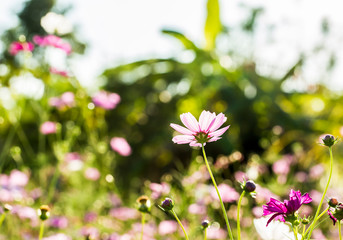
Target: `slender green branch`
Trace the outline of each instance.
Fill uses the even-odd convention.
[[[245,193],[244,189],[239,199],[237,209],[237,239],[239,240],[241,239],[240,226],[240,209],[242,200],[245,194]]]
[[[174,216],[178,223],[182,229],[184,233],[186,240],[190,240],[188,238],[188,236],[186,232],[185,229],[182,224],[178,217],[177,216],[174,210],[172,210],[174,209],[170,210]]]
[[[208,162],[205,151],[204,146],[203,144],[202,146],[202,150],[205,162],[209,173],[212,180],[214,186],[216,190],[218,197],[220,201],[221,208],[224,216],[227,227],[228,232],[231,240],[233,240],[233,237],[231,229],[229,223],[227,213],[220,194],[215,180],[214,178]]]
[[[323,211],[322,212],[317,218],[318,221],[324,214],[326,214],[329,209],[329,207],[328,207]],[[304,235],[306,236],[306,235],[311,228],[314,222],[312,222],[308,229],[306,231]]]
[[[143,240],[144,230],[145,217],[145,213],[143,212],[142,211],[142,216],[141,223],[142,227],[141,232],[141,240]]]
[[[293,224],[291,227],[294,234],[295,240],[298,240],[298,227],[294,227]]]
[[[40,226],[39,239],[40,240],[43,238],[44,228],[44,221],[42,221]]]
[[[205,228],[204,231],[204,240],[207,240],[207,228]]]
[[[322,196],[321,200],[319,204],[313,221],[309,229],[310,229],[310,231],[307,237],[308,240],[309,240],[312,234],[312,232],[314,229],[315,223],[317,222],[319,213],[324,199],[329,186],[332,175],[333,167],[333,161],[332,146],[329,147],[330,159],[330,171],[328,180]]]

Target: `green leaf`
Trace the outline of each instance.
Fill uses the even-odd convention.
[[[208,50],[213,50],[215,46],[215,41],[217,36],[220,32],[222,28],[221,22],[220,19],[220,13],[219,0],[208,0],[207,5],[207,17],[204,31],[206,43],[205,49]]]
[[[181,33],[171,30],[163,29],[162,32],[163,33],[170,35],[176,38],[181,41],[181,42],[185,47],[187,49],[197,50],[197,48],[194,43]]]

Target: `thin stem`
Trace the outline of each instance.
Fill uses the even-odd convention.
[[[244,189],[239,199],[237,209],[237,239],[239,240],[241,239],[240,226],[240,212],[241,202],[245,194],[245,193]]]
[[[174,210],[172,210],[174,209],[170,210],[174,216],[178,223],[182,229],[184,233],[186,240],[190,240],[188,238],[188,236],[181,222],[177,216]]]
[[[341,225],[341,220],[338,221],[339,235],[339,240],[342,240]]]
[[[293,227],[293,226],[292,224],[292,229],[294,234],[295,240],[298,240],[298,232],[297,234],[298,230],[297,232],[298,228],[299,227]]]
[[[207,228],[205,228],[204,231],[204,240],[207,240]]]
[[[40,240],[43,238],[44,228],[44,221],[42,221],[40,226],[39,239]]]
[[[333,165],[333,160],[332,147],[333,146],[329,147],[330,159],[330,171],[328,181],[323,193],[321,200],[319,204],[313,221],[309,229],[310,229],[310,231],[307,237],[308,240],[310,239],[312,232],[314,229],[315,223],[317,222],[319,213],[320,210],[325,196],[330,183],[331,177],[332,177]]]
[[[0,218],[0,229],[5,218],[5,213],[2,213],[1,217]]]
[[[141,235],[141,240],[143,240],[144,230],[145,217],[145,213],[142,213],[141,226],[142,224]]]
[[[325,209],[317,218],[318,221],[326,212],[327,214],[327,212],[329,209],[329,207]],[[312,223],[306,231],[305,234],[306,235],[312,226],[313,225],[313,221]]]
[[[305,233],[306,225],[303,225],[303,229],[302,236],[301,240],[303,240],[305,237]]]
[[[220,194],[215,180],[214,178],[208,162],[205,151],[204,146],[203,144],[202,146],[202,150],[205,162],[209,173],[212,180],[214,186],[216,190],[218,197],[220,201],[221,208],[224,216],[227,227],[228,232],[231,240],[233,240],[233,237],[231,229],[229,223],[227,213]]]

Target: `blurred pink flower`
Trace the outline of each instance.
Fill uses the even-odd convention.
[[[52,227],[60,229],[64,229],[64,228],[68,227],[68,219],[66,217],[62,216],[55,216],[48,219],[48,225]]]
[[[85,237],[89,237],[85,239],[97,239],[100,235],[99,231],[98,229],[94,227],[90,227],[86,226],[81,229],[81,234]]]
[[[175,130],[184,135],[178,135],[172,138],[172,142],[179,144],[188,144],[191,146],[198,146],[200,147],[208,142],[212,142],[221,139],[221,135],[230,127],[227,126],[218,130],[227,119],[223,113],[216,114],[204,110],[201,114],[199,118],[199,123],[196,119],[191,113],[184,113],[180,115],[181,121],[187,128],[180,126],[181,125],[171,123],[170,126]]]
[[[269,189],[261,187],[262,186],[258,185],[256,187],[256,202],[259,203],[263,203],[267,202],[270,198],[271,197],[276,198],[274,199],[279,199],[279,196],[276,195],[272,193]]]
[[[57,233],[59,234],[55,234],[48,237],[44,237],[43,240],[72,240],[72,238],[71,237],[66,235],[62,233]]]
[[[44,122],[40,127],[40,132],[45,135],[56,133],[57,129],[57,125],[56,122],[48,121]]]
[[[171,234],[177,231],[178,227],[178,223],[172,220],[166,220],[159,223],[158,230],[159,234],[163,236],[166,235]]]
[[[23,172],[20,171],[15,169],[16,170],[12,170],[9,176],[9,185],[15,187],[22,187],[26,186],[29,180],[29,179],[28,175]]]
[[[210,239],[226,239],[227,233],[226,231],[220,228],[213,228],[209,227],[207,231],[207,238]]]
[[[224,183],[218,185],[218,189],[222,198],[222,201],[225,202],[233,202],[238,200],[240,196],[236,191],[235,189]],[[219,202],[219,199],[215,188],[211,186],[211,188],[210,193],[212,198],[218,200]]]
[[[59,37],[54,35],[40,36],[36,35],[33,37],[33,41],[38,45],[43,47],[48,46],[49,46],[61,49],[62,50],[68,54],[70,54],[72,50],[71,45]]]
[[[118,152],[121,156],[129,156],[132,152],[132,151],[130,146],[124,138],[118,137],[113,137],[110,142],[111,147],[114,151]]]
[[[23,220],[25,219],[29,219],[31,222],[31,226],[37,226],[39,222],[38,219],[37,210],[30,207],[22,206],[18,205],[14,205],[11,211],[12,214],[16,214],[19,218]]]
[[[290,166],[293,162],[293,157],[290,155],[285,155],[279,160],[275,162],[272,166],[273,172],[279,175],[286,175],[288,174],[290,170]]]
[[[84,219],[85,222],[88,223],[92,222],[96,220],[98,216],[97,213],[93,212],[89,212],[85,214]]]
[[[21,51],[25,51],[32,52],[34,48],[34,47],[33,43],[29,42],[12,42],[9,47],[9,53],[14,56],[20,52]]]
[[[263,215],[263,209],[261,207],[257,206],[255,207],[253,207],[252,212],[255,218],[261,218]]]
[[[192,203],[194,204],[189,205],[188,210],[189,213],[199,215],[205,215],[207,211],[207,210],[206,206],[201,204],[196,203]]]
[[[139,215],[137,210],[135,209],[124,207],[119,207],[121,208],[117,208],[111,209],[109,215],[120,220],[125,221],[132,219],[134,219],[138,217]]]
[[[157,183],[150,183],[150,185],[149,186],[152,191],[151,198],[153,199],[157,199],[163,195],[168,194],[170,191],[170,187],[167,183],[163,182],[161,184]]]
[[[322,164],[318,164],[310,168],[309,175],[310,178],[314,180],[319,179],[322,175],[324,171],[324,168]]]
[[[296,173],[295,176],[296,181],[297,181],[301,183],[305,182],[306,180],[307,182],[308,177],[307,173],[303,171],[300,171]]]
[[[322,196],[322,193],[316,190],[311,190],[309,193],[311,196],[313,200],[314,205],[315,204],[319,204],[321,200]]]
[[[121,99],[119,95],[115,93],[110,93],[103,90],[98,92],[92,97],[92,99],[93,103],[97,106],[107,110],[109,110],[113,109],[117,106]]]
[[[50,67],[50,72],[53,74],[59,75],[65,77],[69,77],[69,75],[67,71],[60,70],[56,69],[58,68]]]
[[[12,170],[10,174],[11,175],[1,174],[0,175],[0,201],[3,202],[9,202],[22,200],[27,194],[24,190],[24,188],[28,182],[29,178],[28,175],[20,171],[16,170]]]
[[[74,93],[70,92],[65,92],[59,97],[51,97],[49,100],[49,105],[55,107],[59,108],[57,109],[62,109],[67,107],[71,107],[75,106],[75,97]]]
[[[86,169],[84,174],[87,179],[93,181],[95,181],[99,179],[100,177],[100,173],[98,169],[97,168],[93,168],[91,167]]]
[[[236,171],[234,174],[234,176],[236,180],[236,181],[241,182],[243,182],[244,178],[245,180],[249,179],[246,174],[245,172],[240,171]]]

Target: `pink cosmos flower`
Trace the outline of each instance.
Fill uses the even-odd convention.
[[[114,151],[118,152],[121,156],[129,156],[132,152],[132,151],[130,146],[124,138],[118,137],[113,137],[110,142],[111,147]]]
[[[72,50],[71,45],[63,40],[59,37],[54,35],[40,36],[37,35],[33,37],[33,41],[38,45],[43,47],[48,46],[50,46],[61,49],[68,54],[70,54]]]
[[[49,121],[47,121],[43,123],[40,128],[40,132],[45,135],[56,133],[57,129],[57,124],[55,122]]]
[[[71,237],[66,235],[62,233],[57,233],[59,234],[55,234],[48,237],[43,238],[43,240],[69,240],[73,239]]]
[[[104,109],[109,110],[113,109],[117,106],[121,99],[119,95],[115,93],[110,93],[102,90],[95,94],[92,98],[92,100],[95,105]]]
[[[171,123],[170,125],[173,129],[182,134],[177,136],[173,137],[172,142],[179,144],[188,144],[191,146],[197,146],[201,147],[201,146],[206,144],[206,142],[211,142],[219,140],[221,135],[230,127],[227,126],[218,130],[227,119],[223,113],[216,114],[204,110],[201,114],[199,118],[199,123],[196,119],[191,113],[184,113],[180,115],[181,121],[187,128],[180,126],[181,125]]]
[[[87,168],[84,174],[85,174],[85,176],[88,180],[95,181],[99,179],[100,177],[100,173],[98,169],[94,168]]]
[[[286,217],[294,215],[295,212],[300,208],[302,204],[306,204],[311,202],[312,200],[308,193],[303,194],[302,196],[300,191],[294,191],[292,188],[289,195],[289,200],[284,200],[284,202],[280,202],[280,201],[273,198],[271,198],[269,202],[265,205],[263,205],[263,214],[264,216],[268,215],[273,214],[271,218],[267,221],[267,226],[274,219],[284,222]]]
[[[207,233],[207,238],[210,239],[226,239],[227,233],[224,229],[218,228],[210,228],[212,227],[208,228]]]
[[[69,92],[69,91],[64,93],[59,97],[51,97],[49,100],[49,105],[55,107],[59,108],[57,109],[62,109],[67,107],[71,107],[75,106],[75,96],[73,92]]]
[[[109,215],[115,218],[123,221],[127,221],[128,220],[137,218],[139,215],[137,210],[135,209],[130,208],[126,207],[118,207],[120,208],[115,208],[110,210]]]
[[[34,47],[33,43],[29,42],[12,42],[9,47],[9,53],[14,56],[20,52],[21,51],[25,51],[32,52],[34,48]]]

